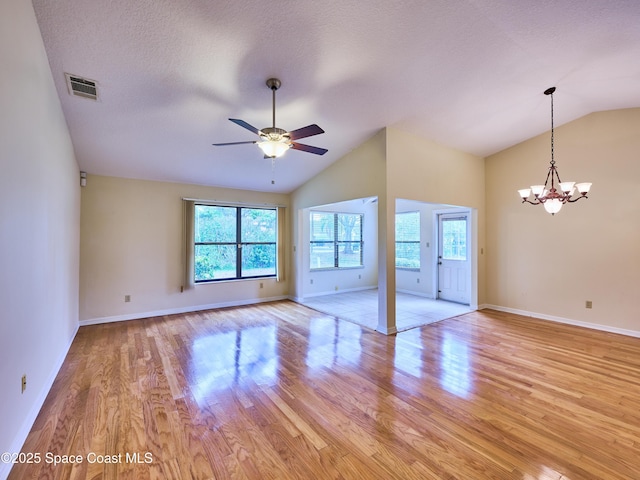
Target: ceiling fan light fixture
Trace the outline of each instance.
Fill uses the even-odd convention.
[[[284,139],[276,140],[271,139],[267,139],[257,143],[258,146],[263,152],[266,157],[275,158],[280,157],[289,149],[291,145]]]

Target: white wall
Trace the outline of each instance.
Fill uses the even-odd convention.
[[[288,268],[290,257],[285,258],[285,281],[278,282],[272,278],[205,283],[182,292],[184,264],[183,243],[183,197],[226,202],[239,202],[257,205],[288,205],[289,195],[255,192],[220,188],[89,175],[86,188],[82,188],[80,298],[80,319],[82,323],[112,321],[256,302],[282,298],[288,295]],[[285,239],[288,245],[290,233],[287,221]],[[130,295],[130,302],[124,303],[125,295]]]
[[[640,285],[640,147],[640,108],[594,113],[555,129],[555,160],[562,181],[589,181],[594,183],[588,198],[564,206],[558,214],[551,216],[542,207],[519,203],[517,189],[544,182],[549,165],[550,145],[549,133],[531,139],[486,159],[487,239],[487,303],[498,307],[563,321],[578,322],[588,326],[640,335],[640,305],[636,300]],[[593,301],[593,309],[585,309],[585,300]]]
[[[23,0],[3,0],[0,4],[0,145],[0,316],[0,452],[19,452],[78,328],[78,261],[80,196],[79,171],[31,3]],[[0,463],[0,478],[5,478],[9,465]],[[21,377],[27,374],[27,390],[21,394]]]

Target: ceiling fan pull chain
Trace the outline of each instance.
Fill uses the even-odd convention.
[[[275,157],[271,157],[271,163],[272,179],[271,184],[274,185],[275,183]]]

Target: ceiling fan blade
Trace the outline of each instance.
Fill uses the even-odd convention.
[[[324,130],[317,125],[313,124],[305,127],[300,128],[296,130],[289,132],[289,135],[292,140],[303,138],[320,134],[325,133]]]
[[[318,155],[322,155],[326,153],[328,150],[323,148],[292,142],[291,144],[291,148],[294,149]]]
[[[260,130],[244,121],[239,119],[234,119],[230,118],[229,120],[238,125],[258,135],[260,134]]]
[[[255,144],[258,142],[256,141],[243,141],[241,142],[233,142],[225,143],[211,144],[214,146],[226,146],[231,145],[250,144]]]

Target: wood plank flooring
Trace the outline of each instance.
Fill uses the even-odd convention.
[[[285,300],[273,303],[86,327],[82,327],[22,450],[41,457],[40,463],[15,465],[8,479],[433,479],[640,479],[640,339],[599,332],[491,311],[476,312],[387,337]]]

